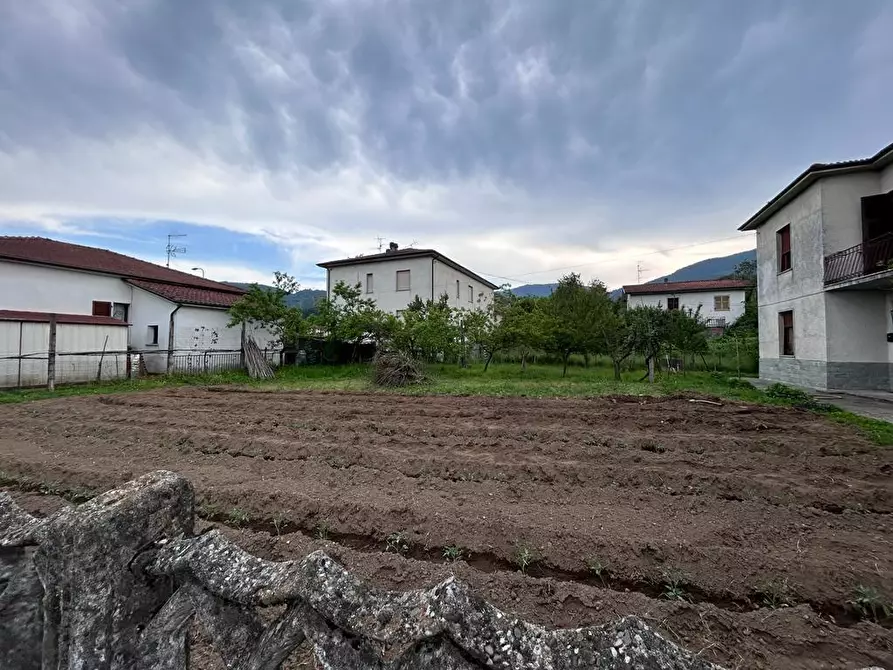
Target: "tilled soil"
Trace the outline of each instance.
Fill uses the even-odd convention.
[[[851,668],[893,664],[893,635],[888,625],[861,620],[852,600],[856,586],[871,586],[893,600],[893,451],[872,445],[852,429],[807,412],[723,400],[721,406],[679,398],[532,399],[258,391],[209,388],[55,400],[0,407],[0,468],[10,483],[62,493],[87,487],[100,491],[152,469],[172,469],[193,480],[206,517],[233,527],[246,548],[277,559],[303,556],[323,534],[327,550],[374,583],[400,589],[430,586],[454,571],[496,605],[534,621],[556,626],[589,625],[629,613],[647,617],[670,637],[731,668]],[[462,560],[447,564],[442,557],[449,546],[461,550]]]

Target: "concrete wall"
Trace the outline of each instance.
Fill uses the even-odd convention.
[[[102,274],[4,261],[0,261],[0,309],[92,315],[92,301],[131,304],[132,287],[117,277]]]
[[[824,249],[823,257],[862,243],[861,197],[881,193],[879,173],[858,173],[824,178],[820,183],[822,194],[822,215],[824,240],[823,245]]]
[[[827,344],[825,334],[824,263],[822,217],[822,185],[818,182],[777,213],[757,231],[757,257],[760,357],[760,376],[766,379],[822,388],[826,387]],[[795,357],[781,357],[779,338],[779,313],[790,309],[794,314]],[[776,234],[785,225],[791,225],[792,268],[784,273],[778,273],[778,266]]]
[[[127,374],[127,355],[123,353],[114,353],[82,355],[83,352],[124,352],[127,348],[127,327],[72,324],[57,324],[55,379],[57,384],[92,382],[98,377],[104,380],[125,378]],[[19,386],[40,386],[47,384],[48,349],[49,345],[49,324],[11,321],[0,321],[0,387],[7,388]],[[19,361],[10,357],[19,356],[21,334],[21,355],[35,355],[34,359]]]
[[[475,279],[443,263],[435,261],[434,271],[435,283],[434,289],[435,299],[444,294],[448,295],[450,307],[458,309],[485,309],[493,303],[493,290]],[[458,297],[457,294],[457,281],[459,286]]]
[[[728,326],[733,323],[744,314],[745,306],[745,292],[741,290],[718,290],[710,291],[672,294],[636,295],[627,296],[628,306],[632,308],[642,306],[658,306],[666,309],[668,297],[679,297],[679,308],[695,310],[701,308],[700,314],[704,319],[725,318]],[[714,311],[714,296],[729,295],[730,311]]]

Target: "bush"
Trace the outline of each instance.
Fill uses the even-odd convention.
[[[378,386],[395,388],[421,384],[427,380],[421,365],[417,360],[403,353],[379,353],[373,361],[373,383]]]
[[[768,397],[783,401],[786,404],[799,408],[811,410],[819,412],[829,412],[834,410],[833,406],[816,401],[809,393],[800,389],[790,387],[780,383],[774,383],[767,388],[765,392]]]

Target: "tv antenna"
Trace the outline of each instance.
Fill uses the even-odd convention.
[[[643,273],[649,272],[647,268],[643,267],[643,266],[640,260],[636,265],[637,277],[637,283],[641,284],[641,280]]]
[[[383,243],[385,238],[379,236],[375,238],[377,240],[378,244],[378,252],[381,253],[383,248]]]
[[[418,241],[417,240],[413,240],[408,246],[408,248],[412,248],[416,246],[418,243]]]
[[[187,250],[185,246],[178,244],[174,241],[178,238],[184,238],[188,236],[185,234],[167,234],[167,247],[166,245],[167,260],[166,267],[170,268],[170,259],[177,256],[179,254],[184,254]]]

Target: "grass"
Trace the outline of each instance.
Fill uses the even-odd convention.
[[[513,563],[518,566],[518,567],[522,573],[526,573],[528,568],[539,561],[540,557],[535,550],[523,543],[518,543],[512,557]]]
[[[769,394],[724,373],[697,372],[663,375],[653,384],[641,381],[642,370],[624,371],[620,382],[614,381],[612,369],[599,365],[570,367],[566,377],[562,377],[560,365],[529,365],[524,372],[517,363],[492,364],[485,374],[480,363],[464,368],[450,364],[428,365],[431,382],[420,386],[391,390],[374,389],[370,383],[370,370],[368,365],[287,367],[279,370],[272,381],[251,380],[242,370],[195,376],[177,375],[61,387],[52,393],[42,388],[0,392],[0,404],[73,396],[106,394],[188,386],[237,385],[265,390],[325,390],[428,395],[542,397],[584,397],[622,395],[649,396],[672,395],[693,393],[780,406],[798,406],[825,415],[829,420],[855,428],[877,445],[893,446],[893,423],[866,418],[825,405],[806,403],[800,394],[786,387],[776,389]]]

